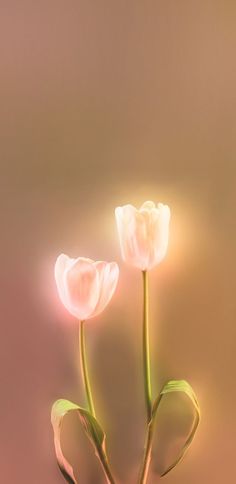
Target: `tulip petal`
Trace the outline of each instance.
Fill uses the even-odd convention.
[[[90,317],[94,310],[98,301],[99,293],[98,277],[96,269],[93,263],[90,259],[78,258],[73,263],[65,272],[64,276],[66,297],[66,307],[74,316],[81,320],[87,319]]]
[[[132,265],[143,270],[148,260],[148,254],[146,250],[145,242],[146,238],[146,228],[145,221],[141,212],[131,205],[126,205],[123,207],[118,207],[115,212],[116,216],[117,223],[120,242],[121,250],[123,260]]]
[[[158,208],[156,210],[152,210],[150,216],[150,224],[149,228],[150,240],[149,266],[149,269],[161,262],[161,260],[165,257],[168,245],[169,233],[170,210],[168,206],[160,204],[158,204]]]
[[[66,297],[66,292],[64,282],[64,274],[68,266],[73,263],[74,259],[69,258],[68,256],[64,254],[60,254],[57,259],[55,265],[55,278],[58,291],[60,297],[63,304],[66,305],[67,298]]]
[[[169,226],[170,212],[169,207],[159,204],[159,207],[150,211],[147,218],[147,228],[149,244],[149,252],[148,269],[150,269],[160,262],[164,257],[166,253],[168,245],[169,233]]]
[[[114,262],[110,263],[99,261],[94,263],[98,274],[99,280],[100,293],[96,307],[92,316],[93,317],[97,315],[102,312],[107,305],[111,299],[113,295],[117,285],[119,274],[119,266]]]
[[[135,224],[136,224],[135,233],[133,236],[133,244],[136,248],[136,256],[138,263],[138,267],[142,270],[147,270],[148,266],[150,251],[150,210],[146,210],[136,211]]]

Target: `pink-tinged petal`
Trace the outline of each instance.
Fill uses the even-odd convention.
[[[74,316],[81,320],[84,320],[90,318],[96,306],[99,296],[99,284],[96,268],[90,259],[78,258],[74,262],[65,272],[64,276],[66,297],[66,307]]]
[[[110,263],[99,261],[94,263],[98,274],[99,280],[100,293],[99,298],[92,317],[96,316],[103,311],[110,301],[115,291],[117,284],[119,276],[119,266],[114,262]]]
[[[58,257],[55,264],[55,278],[58,291],[61,300],[64,305],[66,304],[66,294],[64,282],[64,274],[68,266],[72,263],[73,259],[70,259],[67,255],[63,254],[62,254],[58,256]]]

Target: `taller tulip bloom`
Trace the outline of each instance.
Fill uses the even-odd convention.
[[[122,207],[117,207],[115,212],[122,256],[123,260],[129,264],[144,271],[151,269],[161,262],[165,255],[167,250],[169,234],[170,208],[166,205],[158,202],[157,207],[153,201],[147,201],[138,209],[129,204]]]
[[[96,418],[88,370],[85,346],[84,331],[84,325],[85,321],[98,315],[103,311],[110,301],[115,291],[117,285],[119,274],[119,270],[118,265],[114,262],[94,261],[90,259],[81,257],[74,259],[62,253],[56,260],[55,269],[55,279],[59,295],[62,302],[71,315],[78,319],[80,326],[80,352],[81,368],[85,390],[89,412],[94,419]],[[110,484],[115,484],[106,458],[102,459],[100,451],[100,456],[107,479]]]

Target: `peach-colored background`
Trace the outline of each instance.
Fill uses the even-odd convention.
[[[0,354],[1,355],[1,449],[0,450],[0,481],[6,484],[58,484],[63,481],[55,464],[49,406],[61,396],[84,402],[77,362],[77,329],[57,298],[52,269],[57,256],[62,250],[72,256],[83,255],[98,259],[115,259],[122,264],[120,284],[111,305],[104,314],[87,325],[87,341],[99,417],[107,430],[110,459],[120,483],[135,483],[144,437],[144,402],[143,403],[141,352],[141,278],[138,272],[121,263],[113,211],[116,204],[131,203],[141,204],[146,198],[168,203],[172,208],[170,250],[162,265],[151,273],[152,363],[155,392],[167,378],[187,378],[196,390],[202,407],[202,422],[197,437],[184,462],[164,480],[167,484],[233,484],[235,481],[236,3],[230,0],[86,1],[0,1],[1,323]],[[103,483],[97,463],[81,433],[80,455],[81,483]],[[162,449],[156,459],[149,483],[157,482],[156,468],[158,470],[166,458]]]

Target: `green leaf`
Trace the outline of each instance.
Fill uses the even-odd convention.
[[[187,395],[193,404],[194,412],[195,413],[193,422],[192,427],[186,440],[178,456],[174,462],[161,474],[161,477],[165,476],[168,473],[182,460],[192,441],[194,437],[200,421],[200,408],[195,394],[192,388],[188,382],[184,380],[172,380],[165,384],[160,393],[158,397],[154,403],[152,411],[152,421],[154,421],[159,406],[164,396],[170,393],[177,392],[183,393]]]
[[[54,432],[54,441],[57,460],[60,469],[65,479],[71,484],[77,484],[73,469],[63,454],[61,444],[61,431],[64,417],[71,412],[76,412],[84,428],[86,433],[92,444],[95,450],[95,453],[99,459],[104,469],[108,472],[107,465],[107,458],[105,448],[105,435],[101,427],[97,421],[88,411],[69,401],[68,400],[60,399],[53,404],[51,414],[51,421]]]

